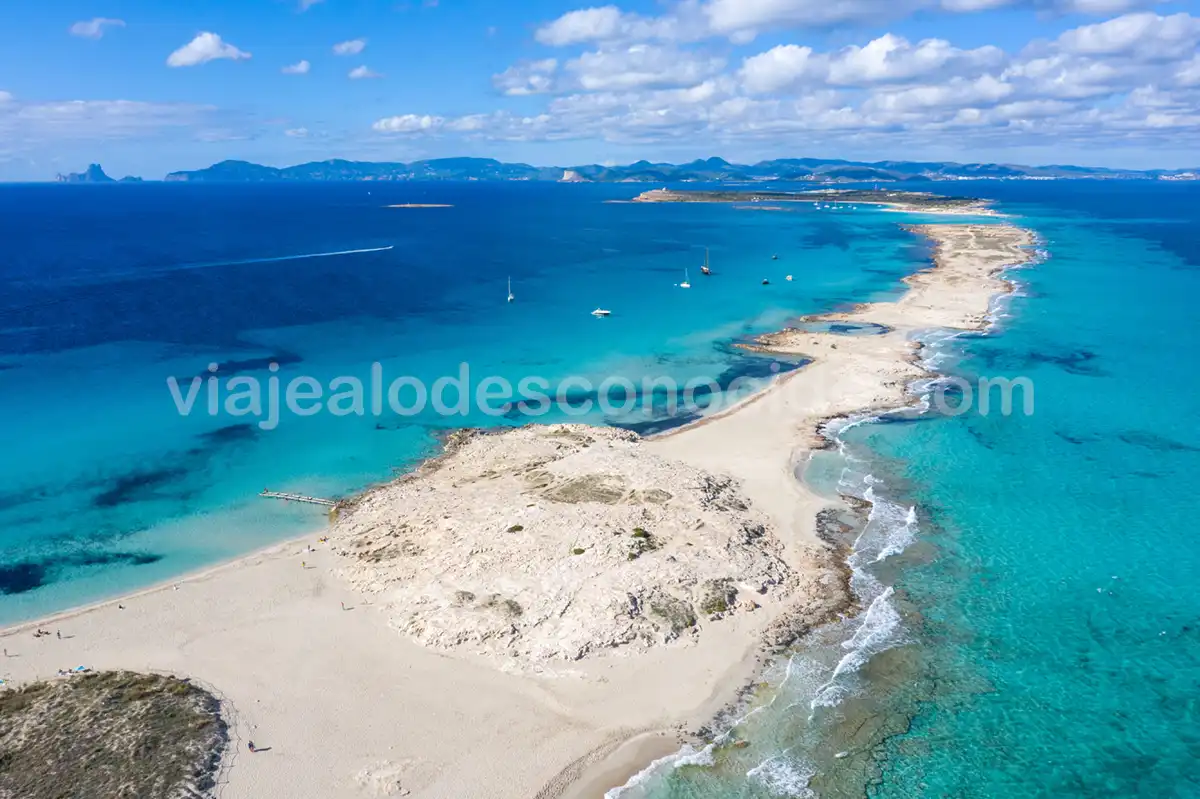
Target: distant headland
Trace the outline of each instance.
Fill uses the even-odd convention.
[[[705,190],[683,191],[660,188],[644,192],[631,200],[637,203],[772,203],[811,203],[815,205],[843,207],[853,204],[882,205],[899,210],[954,215],[996,215],[988,201],[966,197],[946,197],[927,192],[872,189],[822,189],[794,192],[750,190]],[[764,210],[783,210],[779,205],[762,206]]]
[[[628,165],[535,166],[523,163],[508,163],[489,158],[457,157],[404,162],[374,162],[334,159],[280,168],[236,160],[226,160],[200,170],[170,172],[164,180],[177,182],[446,181],[524,181],[574,183],[649,183],[654,184],[700,182],[736,183],[799,182],[826,184],[964,180],[983,179],[1012,180],[1099,179],[1200,180],[1200,168],[1172,170],[1129,170],[1063,165],[1027,166],[1010,164],[900,161],[863,162],[838,159],[788,158],[761,161],[753,164],[736,164],[717,157],[678,164],[642,160]],[[60,182],[112,182],[97,163],[84,172],[57,176]]]

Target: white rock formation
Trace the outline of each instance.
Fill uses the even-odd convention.
[[[757,599],[786,595],[799,581],[781,557],[782,546],[763,515],[750,508],[734,481],[649,454],[636,435],[615,429],[560,425],[526,427],[497,434],[459,433],[451,441],[446,455],[426,465],[414,475],[368,493],[342,514],[331,535],[347,562],[339,572],[360,590],[375,595],[396,628],[425,646],[517,656],[528,662],[578,659],[606,651],[632,652],[698,634],[704,622],[757,609]]]

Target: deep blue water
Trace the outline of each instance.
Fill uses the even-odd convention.
[[[368,395],[364,416],[285,416],[269,431],[258,417],[225,413],[229,380],[312,377],[327,388],[340,375],[371,384],[371,365],[379,362],[386,382],[412,375],[429,387],[468,364],[473,389],[486,377],[543,377],[552,388],[569,376],[588,378],[593,387],[566,391],[572,409],[597,396],[604,377],[625,376],[640,390],[643,377],[709,378],[718,390],[746,390],[795,363],[774,364],[730,346],[745,336],[779,327],[788,317],[896,291],[899,278],[923,264],[927,248],[882,212],[765,212],[710,205],[635,205],[624,203],[644,187],[476,184],[0,186],[0,413],[4,421],[4,457],[0,467],[0,622],[12,621],[153,583],[320,526],[321,511],[257,499],[263,487],[322,496],[343,496],[410,466],[435,448],[437,431],[465,425],[519,424],[532,418],[517,408],[497,417],[471,407],[467,415],[372,413]],[[670,415],[664,390],[637,394],[629,412],[580,416],[648,431],[692,418],[682,410]],[[205,380],[187,417],[180,416],[165,380],[178,378],[180,397],[216,363],[219,414],[211,415]],[[404,202],[451,204],[451,208],[386,208]],[[705,247],[711,248],[712,278],[699,275]],[[614,311],[606,320],[590,315],[599,305]],[[624,397],[626,389],[606,387],[605,396]],[[565,418],[565,407],[538,419]],[[509,277],[517,301],[505,302]],[[687,269],[694,288],[679,289]],[[410,405],[415,389],[397,396]]]

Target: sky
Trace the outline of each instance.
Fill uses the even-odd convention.
[[[385,161],[468,155],[559,166],[721,156],[736,163],[787,157],[1065,163],[1133,168],[1200,167],[1200,0],[619,0],[609,5],[564,0],[4,0],[0,9],[0,180],[42,180],[98,162],[111,174],[153,178],[234,158],[278,166],[331,158]]]

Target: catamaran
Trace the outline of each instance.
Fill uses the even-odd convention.
[[[508,287],[507,302],[512,303],[515,299],[511,286],[511,276],[508,279]]]
[[[710,249],[706,248],[705,255],[705,260],[704,264],[701,268],[702,275],[708,276],[712,274],[709,265],[709,250]]]

